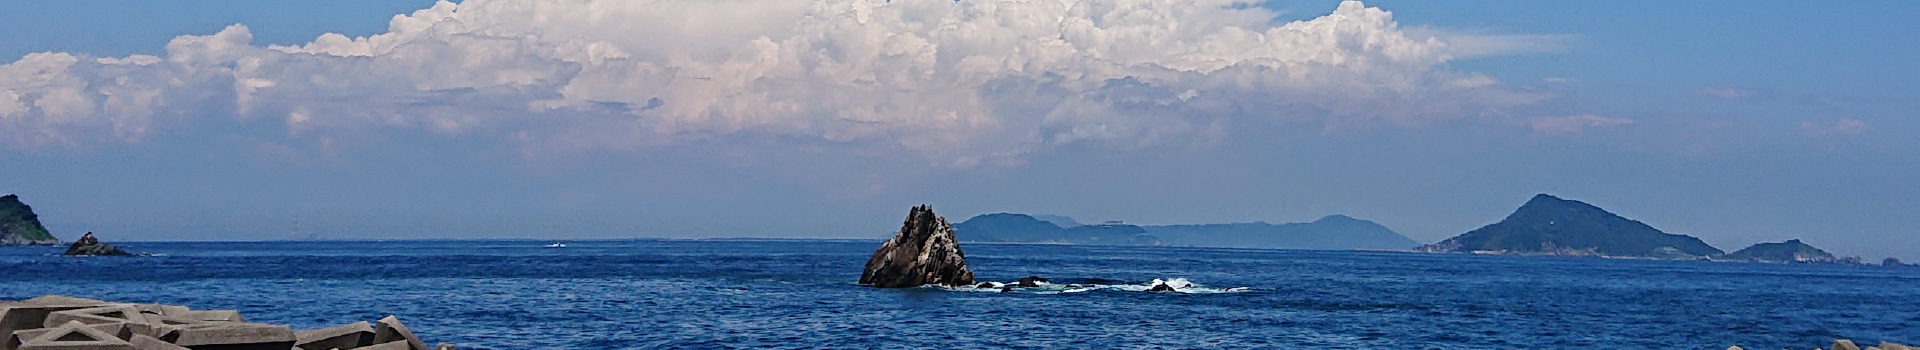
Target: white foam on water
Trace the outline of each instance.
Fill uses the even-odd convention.
[[[1147,292],[1157,285],[1164,284],[1173,288],[1175,293],[1192,294],[1212,294],[1245,292],[1251,289],[1247,287],[1237,287],[1225,288],[1211,287],[1194,283],[1184,278],[1172,278],[1168,279],[1156,279],[1138,284],[1071,284],[1039,282],[1036,287],[1016,287],[1009,291],[1002,291],[1005,287],[1013,284],[989,281],[967,286],[924,286],[924,288],[934,288],[959,292],[979,292],[998,293],[1007,292],[1051,295],[1052,294],[1068,294],[1104,290],[1120,292]],[[980,285],[985,283],[986,287]]]

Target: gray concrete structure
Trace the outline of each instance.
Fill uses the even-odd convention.
[[[368,322],[362,321],[347,325],[338,327],[295,332],[297,348],[304,350],[352,349],[372,345],[375,331]]]
[[[362,321],[337,327],[296,332],[286,326],[246,322],[237,310],[193,310],[185,306],[115,303],[89,299],[50,295],[22,301],[0,301],[0,350],[375,350],[454,350],[453,345],[443,344],[430,349],[393,315],[372,324]]]
[[[133,345],[136,350],[191,350],[153,337],[137,334],[132,336],[129,342]]]
[[[179,330],[177,338],[172,340],[174,344],[197,350],[219,349],[226,350],[287,350],[292,348],[296,340],[293,330],[286,326],[250,323],[209,322],[184,326]]]
[[[377,344],[382,344],[395,341],[403,341],[407,342],[410,350],[431,350],[420,340],[404,325],[394,316],[390,315],[377,321],[373,342]]]
[[[17,349],[22,350],[136,350],[132,344],[109,333],[83,323],[73,321],[53,328],[34,336],[30,339],[24,339]]]
[[[70,322],[80,322],[86,324],[128,323],[149,323],[146,317],[132,305],[120,304],[52,312],[44,321],[43,325],[47,327],[53,327]]]
[[[354,349],[355,350],[407,350],[411,349],[411,344],[403,340],[395,341]]]
[[[0,305],[0,335],[10,335],[19,330],[37,329],[47,327],[44,323],[50,314],[54,312],[87,308],[105,304],[106,303],[95,300],[72,298],[49,298],[52,296],[32,299],[24,301]],[[5,350],[17,350],[13,347],[5,346]]]

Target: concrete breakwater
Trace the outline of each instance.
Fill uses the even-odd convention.
[[[194,310],[186,306],[122,303],[54,295],[19,301],[0,301],[0,335],[5,335],[6,341],[0,344],[0,350],[33,350],[52,349],[77,350],[454,350],[453,345],[444,344],[429,348],[395,317],[389,316],[372,323],[363,321],[332,328],[296,331],[287,326],[247,322],[236,310]]]

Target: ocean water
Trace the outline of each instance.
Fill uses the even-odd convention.
[[[878,240],[635,240],[567,242],[567,248],[545,248],[547,241],[276,242],[256,243],[126,243],[123,248],[162,256],[130,258],[59,258],[60,248],[0,248],[0,299],[24,299],[46,294],[63,294],[117,301],[180,304],[200,309],[238,309],[252,321],[315,329],[396,314],[428,342],[449,342],[467,349],[822,348],[1215,348],[1494,349],[1520,348],[1723,349],[1735,343],[1751,349],[1810,349],[1844,336],[1862,343],[1920,342],[1920,268],[1513,257],[1371,252],[988,244],[965,244],[968,262],[981,280],[1008,281],[1035,274],[1062,284],[1016,294],[960,288],[875,289],[854,284]],[[1153,279],[1185,279],[1194,293],[1140,292]],[[1065,289],[1066,283],[1095,285]]]

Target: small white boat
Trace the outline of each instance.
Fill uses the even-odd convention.
[[[554,243],[544,246],[547,248],[564,248],[567,246],[563,243]]]

